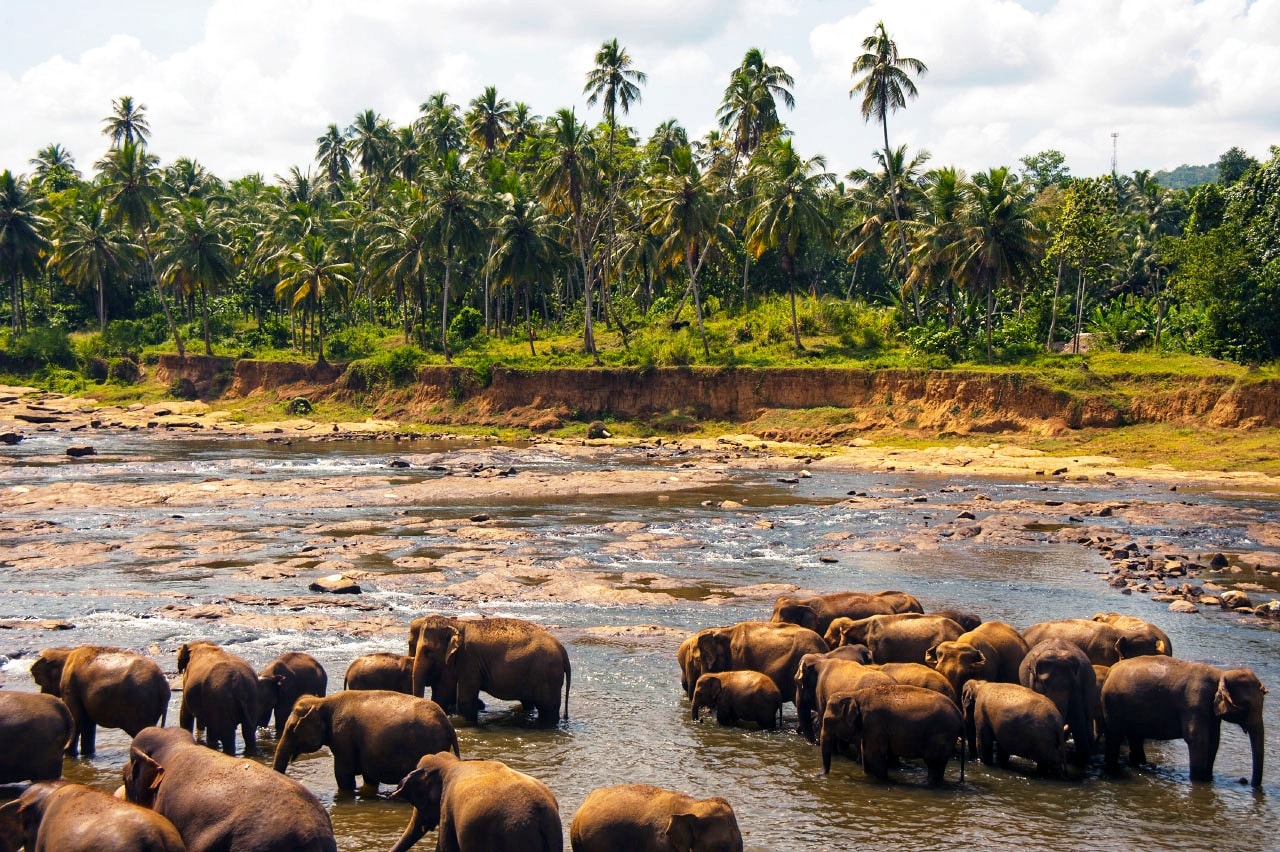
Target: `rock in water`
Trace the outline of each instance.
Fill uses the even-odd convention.
[[[337,594],[360,594],[362,590],[356,582],[342,574],[335,574],[319,578],[311,582],[308,588],[315,592]]]
[[[96,449],[91,446],[73,446],[67,448],[65,452],[68,457],[77,458],[96,455]]]

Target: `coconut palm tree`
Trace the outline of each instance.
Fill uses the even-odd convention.
[[[10,286],[11,327],[16,331],[23,331],[26,327],[22,281],[23,277],[34,278],[38,273],[41,254],[49,244],[46,233],[51,223],[37,212],[37,200],[31,192],[27,180],[7,170],[0,172],[0,272],[8,279]]]
[[[448,342],[449,309],[451,277],[455,261],[470,256],[483,244],[486,219],[486,212],[477,177],[463,162],[459,152],[451,150],[433,171],[424,189],[425,201],[425,212],[429,225],[430,241],[443,253],[445,272],[442,288],[441,311],[441,343],[446,362],[452,360]]]
[[[158,248],[156,266],[161,279],[176,290],[198,293],[201,309],[202,331],[206,355],[213,356],[209,328],[208,295],[230,282],[235,273],[231,250],[219,219],[218,207],[199,197],[172,200],[164,208],[165,217],[157,233]]]
[[[350,287],[351,283],[349,276],[354,268],[352,264],[335,258],[331,248],[324,238],[317,234],[309,234],[281,260],[279,266],[280,280],[275,289],[276,298],[281,301],[288,301],[292,312],[300,305],[304,307],[304,315],[314,315],[316,323],[317,365],[326,363],[323,346],[324,314],[324,301],[327,295],[336,288]]]
[[[81,174],[76,167],[73,155],[60,144],[52,143],[40,149],[29,162],[34,167],[32,183],[39,185],[45,193],[61,191],[76,185],[81,180]]]
[[[741,156],[749,156],[767,135],[783,128],[778,109],[778,100],[789,109],[794,109],[795,101],[790,88],[794,86],[794,80],[781,66],[768,65],[761,50],[753,47],[748,50],[738,68],[733,72],[717,113],[720,128],[733,131],[735,149]]]
[[[378,210],[370,227],[370,235],[365,254],[365,265],[375,287],[390,287],[401,318],[405,343],[411,341],[415,315],[410,309],[408,297],[411,293],[417,301],[417,311],[425,310],[426,299],[425,284],[429,268],[434,261],[436,246],[433,240],[430,225],[419,196],[405,197],[393,192],[388,204]]]
[[[803,348],[799,333],[795,296],[795,280],[799,271],[799,259],[802,249],[809,245],[824,246],[831,244],[833,228],[829,206],[824,203],[823,195],[834,182],[834,176],[826,170],[826,161],[821,155],[804,159],[796,152],[790,139],[775,137],[752,161],[750,172],[756,188],[753,205],[747,221],[747,249],[757,260],[766,250],[775,249],[788,280],[791,307],[794,343],[797,350]]]
[[[517,186],[502,197],[503,211],[494,228],[495,245],[487,266],[500,281],[523,292],[527,332],[531,355],[536,355],[531,317],[530,292],[534,284],[549,278],[561,251],[558,239],[560,226],[540,202],[528,196]]]
[[[358,113],[345,133],[351,141],[351,150],[359,165],[362,178],[369,186],[369,200],[372,205],[375,188],[382,185],[389,175],[394,145],[393,134],[390,123],[371,108]]]
[[[335,123],[330,123],[323,134],[316,138],[317,152],[315,160],[327,178],[330,196],[336,198],[341,197],[341,186],[350,176],[351,157],[348,139]]]
[[[690,146],[686,129],[680,124],[677,119],[671,118],[659,124],[651,135],[648,144],[651,160],[655,163],[660,163],[665,160],[669,160],[677,149]]]
[[[490,156],[508,139],[513,113],[512,103],[504,98],[499,97],[495,86],[487,86],[482,94],[471,101],[466,118],[468,137],[473,144],[480,148],[485,156]]]
[[[966,177],[963,171],[952,166],[929,170],[923,179],[924,202],[920,219],[913,224],[911,241],[913,261],[907,284],[925,294],[931,291],[944,293],[948,327],[954,326],[956,303],[955,280],[957,263],[965,246]]]
[[[436,92],[419,106],[420,114],[415,125],[423,141],[424,147],[433,160],[441,160],[448,152],[461,150],[466,136],[464,123],[459,114],[458,106],[448,101],[448,95],[444,92]]]
[[[874,33],[862,41],[863,53],[853,61],[852,76],[863,75],[854,83],[849,97],[862,93],[861,115],[868,123],[873,117],[881,123],[884,137],[885,163],[891,165],[892,158],[888,139],[887,122],[889,114],[905,107],[907,100],[915,98],[919,94],[910,74],[922,75],[928,71],[924,62],[914,58],[900,56],[896,43],[889,36],[882,21],[877,23]],[[902,229],[898,185],[895,177],[891,172],[890,180],[895,219],[898,223],[899,239],[904,280],[907,274],[908,252],[905,233]],[[918,295],[912,291],[916,322],[922,321]]]
[[[145,146],[151,133],[150,126],[145,114],[147,108],[144,104],[136,103],[131,96],[126,95],[112,101],[112,114],[103,120],[103,134],[109,137],[112,148],[135,143]]]
[[[111,275],[124,276],[145,257],[142,248],[108,218],[107,211],[102,202],[91,195],[78,197],[62,209],[58,220],[49,263],[64,280],[76,287],[93,290],[100,331],[105,331],[107,322],[105,295],[107,278]]]

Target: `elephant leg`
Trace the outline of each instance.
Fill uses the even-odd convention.
[[[1144,738],[1140,735],[1132,734],[1128,737],[1129,749],[1129,762],[1130,766],[1137,767],[1147,763],[1144,746]]]
[[[356,769],[353,762],[349,756],[345,754],[341,756],[334,754],[334,773],[336,782],[340,791],[353,793],[357,790],[356,777]]]
[[[1078,707],[1074,707],[1069,710],[1068,726],[1073,742],[1073,759],[1076,764],[1082,766],[1088,763],[1092,749],[1092,726],[1088,712]]]
[[[457,714],[472,724],[477,724],[480,705],[478,697],[478,690],[473,688],[464,688],[460,683],[457,693]]]
[[[195,728],[195,719],[194,715],[189,708],[184,696],[180,704],[179,713],[179,725],[194,736]]]
[[[992,765],[994,761],[994,739],[992,731],[988,726],[984,726],[978,730],[978,740],[976,752],[979,758],[980,762],[986,765]]]
[[[244,744],[244,755],[252,754],[258,752],[256,740],[256,725],[252,719],[247,719],[241,723],[241,731]]]
[[[997,744],[995,751],[995,755],[997,763],[1001,768],[1007,769],[1009,765],[1011,756],[1009,751]]]
[[[285,708],[281,705],[277,705],[274,711],[274,726],[277,739],[281,737],[288,714],[283,712]]]
[[[535,704],[537,712],[538,722],[539,727],[546,728],[550,728],[555,727],[559,720],[559,701],[539,702]]]
[[[85,757],[93,756],[96,752],[96,724],[92,719],[84,718],[78,724],[80,728],[81,752]]]
[[[1119,755],[1121,740],[1119,732],[1108,730],[1105,739],[1105,764],[1108,771],[1115,773],[1119,768]]]
[[[717,722],[722,726],[730,726],[735,723],[736,718],[731,709],[718,705],[716,711]]]
[[[929,786],[939,786],[943,784],[945,779],[945,771],[948,759],[944,757],[939,760],[937,759],[926,761],[928,782]]]
[[[1212,782],[1213,767],[1220,740],[1220,726],[1210,723],[1189,726],[1189,730],[1185,739],[1189,751],[1190,773],[1191,780],[1199,782]]]

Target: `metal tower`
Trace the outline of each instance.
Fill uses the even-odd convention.
[[[1112,132],[1111,135],[1113,149],[1112,154],[1111,165],[1112,175],[1114,176],[1118,174],[1118,165],[1117,154],[1118,140],[1119,132]]]

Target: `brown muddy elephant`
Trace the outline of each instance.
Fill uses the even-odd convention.
[[[343,688],[349,690],[388,690],[413,695],[413,657],[389,652],[377,652],[356,657],[349,665],[344,676]]]
[[[211,749],[220,747],[228,755],[235,755],[235,734],[237,726],[241,730],[246,754],[256,752],[256,729],[259,721],[258,706],[259,687],[257,674],[247,661],[210,642],[192,642],[181,645],[178,654],[178,670],[183,676],[183,690],[179,712],[180,727],[193,734],[197,726],[206,731],[206,743]]]
[[[16,800],[0,808],[0,848],[18,849],[24,841],[27,852],[186,852],[187,848],[177,830],[168,820],[153,811],[79,784],[56,781],[33,784]]]
[[[890,590],[873,593],[850,591],[804,598],[781,596],[775,602],[771,621],[794,623],[808,628],[821,635],[825,634],[832,620],[838,617],[857,619],[879,614],[890,614],[906,612],[924,612],[920,602],[913,596],[904,592]]]
[[[753,671],[728,671],[703,674],[695,686],[691,712],[693,721],[698,721],[700,708],[706,707],[714,711],[719,725],[732,725],[739,721],[755,722],[763,729],[773,730],[780,724],[782,713],[782,696],[769,676]]]
[[[270,662],[258,672],[258,707],[259,711],[258,726],[265,727],[271,722],[273,714],[276,734],[280,735],[296,701],[303,695],[325,696],[327,689],[327,673],[321,664],[311,655],[301,652],[286,652]]]
[[[1045,639],[1052,638],[1070,642],[1080,648],[1088,657],[1092,664],[1111,666],[1122,659],[1146,655],[1171,655],[1171,646],[1163,633],[1147,625],[1136,627],[1121,626],[1085,619],[1066,619],[1039,623],[1026,628],[1022,633],[1029,646],[1034,646]]]
[[[784,702],[794,701],[796,667],[803,656],[810,653],[823,654],[830,650],[820,636],[807,628],[784,622],[758,622],[750,621],[723,628],[713,628],[697,633],[696,654],[705,672],[717,672],[734,670],[750,670],[760,672],[770,677],[778,688]]]
[[[883,672],[857,662],[818,654],[810,654],[802,657],[797,665],[794,677],[795,690],[794,700],[797,711],[799,733],[812,743],[817,743],[817,729],[831,696],[838,693],[855,691],[866,686],[896,683],[891,677]]]
[[[70,713],[61,700],[51,695],[0,690],[0,770],[0,785],[26,780],[35,781],[55,780],[61,778],[64,752],[68,747],[74,730],[74,723]]]
[[[572,852],[617,852],[622,849],[640,852],[742,852],[744,844],[734,811],[726,800],[718,797],[699,800],[685,794],[645,784],[624,784],[592,790],[585,799],[572,820],[570,834]]]
[[[1120,661],[1110,668],[1101,696],[1105,719],[1105,752],[1108,769],[1117,771],[1121,742],[1129,743],[1129,763],[1136,767],[1146,762],[1144,740],[1183,739],[1188,745],[1191,780],[1199,782],[1211,782],[1223,720],[1239,725],[1249,737],[1252,755],[1251,786],[1261,787],[1265,738],[1262,711],[1266,689],[1250,669],[1220,669],[1209,665],[1159,656],[1144,656]]]
[[[833,648],[848,644],[862,644],[868,647],[876,663],[924,663],[928,651],[942,642],[956,639],[965,632],[959,624],[947,617],[915,613],[903,613],[891,615],[881,615],[855,620],[838,618],[833,621],[824,638],[829,646]]]
[[[429,831],[439,827],[436,849],[440,852],[467,852],[472,849],[490,852],[562,852],[563,832],[556,797],[545,784],[498,761],[460,760],[448,751],[422,757],[413,771],[407,774],[393,795],[411,803],[414,807],[408,826],[390,852],[402,852],[410,848]]]
[[[1138,617],[1111,612],[1093,614],[1092,620],[1098,622],[1109,624],[1121,630],[1137,633],[1139,636],[1154,635],[1160,649],[1160,653],[1169,656],[1173,656],[1172,643],[1168,635],[1159,627]]]
[[[96,726],[123,729],[131,738],[145,727],[164,723],[170,698],[170,686],[160,666],[149,658],[125,649],[96,646],[83,646],[75,648],[45,648],[32,664],[31,675],[44,693],[61,698],[70,712],[75,724],[75,735],[68,744],[67,753],[74,757],[79,751],[88,756],[96,752]]]
[[[540,727],[556,726],[561,707],[561,689],[563,685],[564,719],[568,720],[568,700],[571,682],[571,664],[565,647],[543,627],[525,620],[510,618],[488,618],[476,620],[458,620],[436,617],[417,629],[415,640],[413,694],[421,695],[426,685],[433,685],[449,675],[456,680],[457,713],[474,725],[482,705],[478,696],[481,690],[500,700],[518,700],[527,708],[536,708]]]
[[[318,751],[328,745],[333,757],[334,773],[339,790],[355,792],[355,775],[361,775],[365,785],[375,787],[380,783],[396,784],[415,767],[420,757],[442,751],[459,753],[456,732],[441,708],[434,701],[386,690],[345,690],[328,697],[302,696],[296,703],[277,745],[273,765],[278,772],[285,773],[290,762],[301,754]]]
[[[232,757],[196,744],[190,733],[178,728],[145,728],[134,738],[123,774],[126,799],[152,809],[174,824],[190,852],[261,852],[265,850],[290,850],[294,852],[336,852],[336,842],[328,812],[304,785],[252,760]]]
[[[1033,646],[1020,667],[1020,683],[1051,700],[1062,716],[1073,742],[1073,761],[1078,765],[1086,765],[1093,750],[1093,714],[1097,696],[1096,676],[1087,655],[1076,645],[1064,639],[1044,639]]]
[[[965,682],[972,679],[1009,683],[1018,683],[1021,663],[1030,649],[1022,635],[1012,625],[992,620],[962,634],[953,641],[940,643],[927,652],[925,662],[946,678],[959,697]]]
[[[959,699],[946,678],[931,668],[921,663],[889,663],[881,665],[874,665],[876,669],[891,677],[897,683],[929,689],[938,693],[959,704]]]
[[[1019,684],[992,682],[972,678],[964,684],[961,702],[970,752],[978,756],[983,764],[1007,767],[1011,754],[1035,761],[1037,774],[1059,777],[1065,776],[1066,750],[1063,717],[1051,700],[1045,696]]]
[[[825,710],[820,729],[820,744],[824,774],[829,773],[831,758],[840,743],[860,742],[861,762],[865,773],[885,782],[894,758],[922,759],[926,765],[929,785],[934,786],[943,783],[945,769],[964,733],[963,718],[957,704],[933,690],[898,684],[882,684],[832,696]],[[964,779],[964,752],[962,747],[960,779]]]

